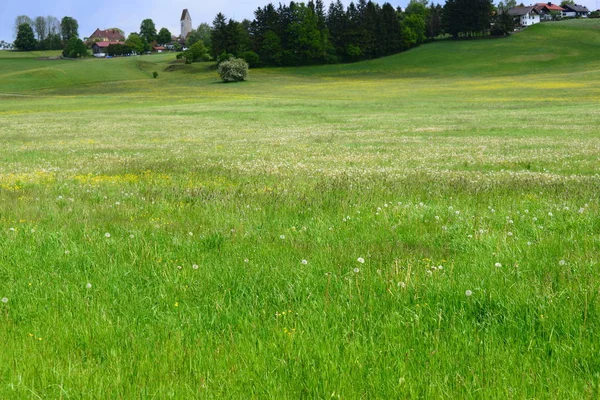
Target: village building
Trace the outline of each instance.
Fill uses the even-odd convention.
[[[586,18],[589,16],[590,12],[585,6],[583,6],[575,4],[565,4],[563,14],[564,17],[581,17]]]
[[[184,9],[182,13],[181,20],[180,19],[181,25],[181,34],[180,39],[184,41],[192,30],[192,20],[189,12],[188,9]]]
[[[536,10],[534,6],[528,6],[524,7],[513,7],[506,12],[515,19],[515,20],[520,26],[525,27],[530,26],[534,24],[540,23],[540,14]]]
[[[106,57],[107,55],[107,51],[108,47],[112,44],[121,44],[121,45],[125,44],[125,43],[121,41],[114,42],[104,41],[100,41],[102,42],[97,42],[93,43],[92,48],[92,52],[95,58],[96,57]]]
[[[550,2],[546,3],[537,3],[534,8],[540,15],[541,21],[545,21],[552,20],[554,15],[561,16],[565,10],[564,8],[558,5],[557,5]]]
[[[117,29],[110,29],[104,30],[96,29],[96,31],[89,37],[87,41],[88,43],[101,42],[114,42],[125,41],[125,38],[121,31]]]

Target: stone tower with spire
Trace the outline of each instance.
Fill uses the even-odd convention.
[[[188,9],[184,9],[182,13],[181,20],[180,19],[181,25],[181,40],[185,40],[192,29],[192,20],[190,15]]]

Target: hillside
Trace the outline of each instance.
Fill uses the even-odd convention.
[[[471,80],[475,78],[491,79],[509,77],[525,80],[527,75],[533,74],[557,82],[556,74],[566,74],[562,81],[582,82],[600,72],[600,60],[596,56],[600,43],[600,20],[572,20],[535,25],[506,39],[463,41],[447,40],[424,45],[410,51],[385,58],[352,64],[289,68],[258,69],[251,71],[252,89],[266,81],[278,81],[277,87],[269,87],[269,93],[279,87],[295,86],[307,78],[316,83],[323,83],[330,79],[404,79],[411,78]],[[193,65],[171,64],[174,60],[173,54],[111,59],[91,59],[80,61],[37,60],[34,53],[18,53],[0,52],[0,93],[24,93],[42,90],[64,95],[86,93],[97,90],[101,92],[154,91],[159,87],[186,87],[191,91],[219,81],[216,72],[209,67],[210,63]],[[160,72],[160,80],[156,82],[147,81],[153,71]],[[131,86],[123,89],[124,83]]]

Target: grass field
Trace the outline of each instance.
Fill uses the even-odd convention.
[[[507,39],[432,43],[393,57],[347,65],[251,70],[249,82],[222,85],[210,64],[174,65],[172,54],[105,60],[61,61],[36,59],[37,54],[0,53],[0,398],[474,398],[596,399],[600,397],[600,128],[600,20],[539,24]]]

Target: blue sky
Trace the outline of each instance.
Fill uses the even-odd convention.
[[[87,37],[97,28],[103,29],[113,27],[122,28],[127,34],[137,31],[142,20],[146,18],[152,18],[157,28],[166,27],[174,34],[180,34],[179,22],[182,10],[188,7],[195,27],[203,22],[211,23],[218,12],[222,12],[229,18],[240,20],[245,18],[252,19],[254,10],[267,4],[269,0],[214,0],[210,1],[172,0],[139,0],[127,1],[105,0],[95,7],[94,2],[89,2],[69,0],[38,0],[34,1],[26,0],[17,1],[9,0],[0,0],[0,40],[14,41],[13,30],[16,15],[27,15],[33,18],[40,15],[51,15],[60,19],[64,16],[71,16],[78,20],[80,37]],[[586,6],[591,10],[597,9],[600,0],[581,0],[580,3]],[[404,7],[409,0],[391,0],[391,4]],[[329,5],[330,0],[325,0],[325,5]],[[276,5],[280,1],[271,1]],[[345,0],[346,5],[350,0]]]

